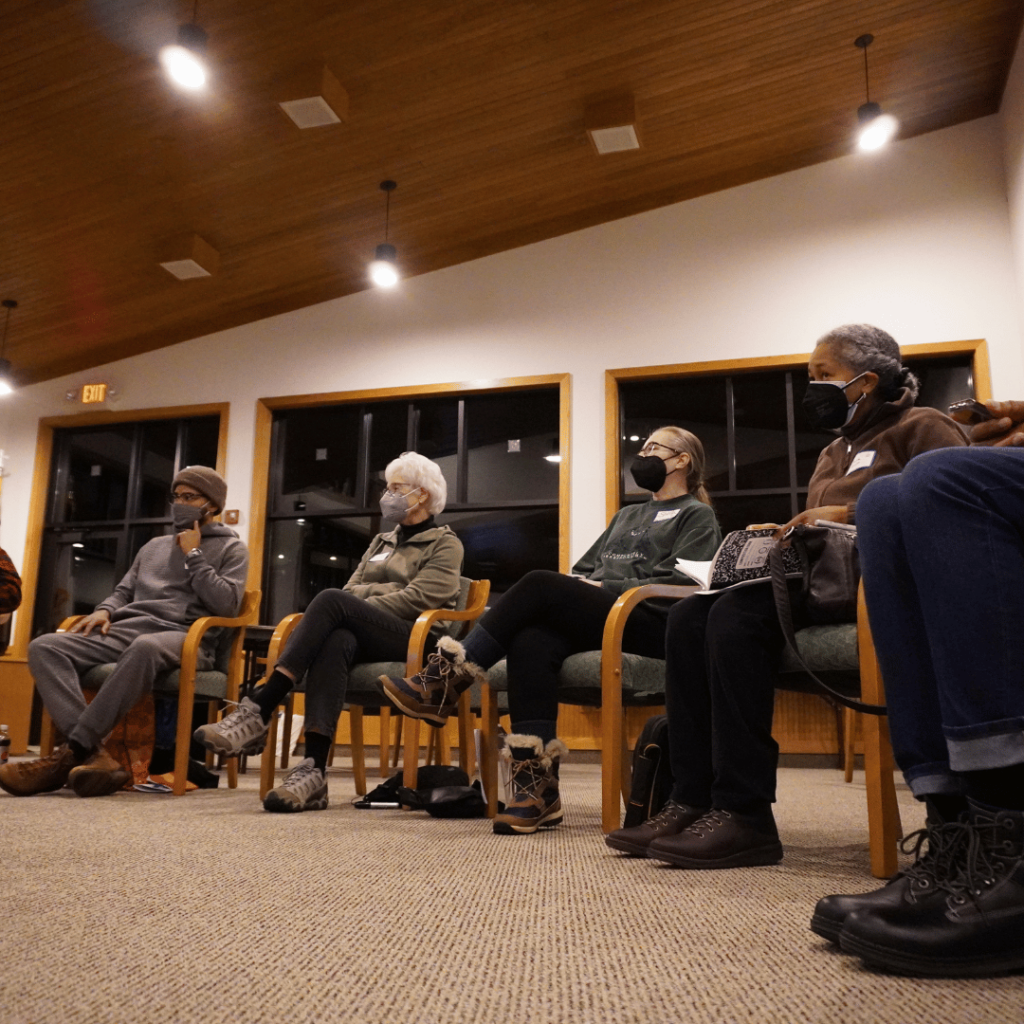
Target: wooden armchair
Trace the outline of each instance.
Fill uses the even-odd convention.
[[[242,649],[245,627],[256,620],[261,594],[260,590],[247,590],[239,614],[234,617],[207,616],[196,620],[188,630],[183,647],[180,667],[161,673],[154,682],[154,694],[178,692],[178,707],[173,795],[179,796],[185,793],[189,749],[191,737],[192,711],[194,700],[204,700],[210,702],[210,721],[214,720],[220,702],[238,702],[242,673]],[[200,646],[208,630],[215,627],[224,627],[225,631],[218,639],[213,668],[206,670],[197,669]],[[116,663],[93,667],[81,677],[82,688],[97,690],[116,667]],[[42,753],[48,754],[53,748],[53,732],[52,721],[44,709],[41,736]],[[228,760],[228,780],[230,788],[237,788],[237,757]],[[70,616],[61,623],[56,632],[65,632],[83,616]]]
[[[650,584],[629,590],[618,598],[606,619],[601,650],[574,655],[564,661],[560,675],[560,699],[566,703],[600,704],[602,745],[602,829],[607,833],[620,827],[621,801],[627,800],[630,780],[623,711],[624,704],[663,705],[665,661],[622,653],[622,635],[630,612],[643,601],[654,598],[678,599],[692,594],[692,588],[660,584]],[[886,878],[895,872],[900,823],[896,802],[892,755],[886,720],[865,715],[865,765],[872,874]],[[861,589],[858,623],[814,627],[796,632],[801,652],[813,670],[859,673],[861,693],[865,702],[884,703],[881,677],[874,653]],[[488,815],[496,814],[498,692],[508,689],[504,661],[492,668],[480,697],[484,739],[480,772],[489,801]],[[804,671],[793,658],[784,661],[780,683],[785,688],[785,674]],[[828,664],[821,664],[827,650]]]
[[[484,611],[490,590],[490,580],[471,580],[462,576],[456,609],[436,609],[423,612],[414,623],[404,662],[367,662],[354,665],[350,673],[346,701],[351,716],[353,764],[357,794],[366,793],[366,775],[363,736],[363,707],[379,707],[381,712],[381,774],[385,773],[388,757],[390,707],[381,690],[378,677],[383,674],[408,676],[422,669],[425,647],[430,630],[435,622],[448,622],[453,625],[447,631],[458,639]],[[403,765],[405,785],[415,789],[421,721],[409,718],[405,722]],[[274,785],[277,720],[277,715],[271,721],[262,761],[260,795],[262,800]],[[281,620],[274,632],[268,650],[266,672],[272,672],[286,641],[302,617],[302,613],[294,613]],[[460,764],[466,767],[472,759],[473,744],[468,695],[463,695],[459,708],[460,728],[459,732]],[[282,766],[287,767],[287,750],[282,753]]]

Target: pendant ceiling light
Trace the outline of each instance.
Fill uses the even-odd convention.
[[[883,113],[879,104],[870,100],[867,50],[875,38],[870,34],[863,34],[855,40],[854,45],[862,50],[864,55],[864,63],[866,102],[858,108],[858,120],[860,127],[858,134],[858,148],[868,151],[876,150],[887,144],[895,136],[898,129],[898,122],[892,115]]]
[[[373,283],[379,287],[386,288],[391,288],[398,284],[400,277],[395,263],[397,254],[395,247],[388,243],[390,202],[391,193],[398,187],[394,180],[385,180],[380,183],[379,187],[386,195],[385,242],[376,247],[375,257],[369,266],[369,275]]]
[[[177,44],[164,47],[160,53],[160,59],[169,78],[177,85],[183,88],[195,91],[204,87],[207,80],[207,69],[204,61],[208,35],[196,20],[198,0],[195,0],[192,21],[179,27]]]
[[[10,361],[4,358],[9,324],[11,313],[19,305],[15,299],[4,299],[0,303],[7,311],[4,325],[2,341],[0,341],[0,396],[9,395],[13,390],[13,381]]]

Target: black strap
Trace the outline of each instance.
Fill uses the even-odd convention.
[[[818,677],[808,666],[801,655],[796,642],[788,584],[781,548],[776,544],[769,550],[769,568],[779,621],[788,646],[808,676],[835,701],[855,711],[862,713],[883,716],[887,714],[887,706],[870,704],[847,696],[834,689]],[[801,551],[801,560],[807,576],[806,554]]]

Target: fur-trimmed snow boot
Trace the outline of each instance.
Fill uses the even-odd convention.
[[[379,677],[386,695],[401,712],[410,717],[421,719],[436,727],[444,726],[447,718],[457,710],[457,697],[475,681],[484,681],[484,672],[476,665],[467,661],[463,645],[449,637],[442,637],[435,652],[430,655],[421,671],[408,678],[397,678],[384,675]]]
[[[511,798],[503,813],[496,815],[493,824],[493,832],[500,834],[532,834],[540,829],[553,827],[561,823],[563,818],[559,794],[559,771],[560,759],[568,754],[567,746],[558,739],[551,740],[545,748],[540,737],[533,735],[509,734],[500,755],[508,763]]]

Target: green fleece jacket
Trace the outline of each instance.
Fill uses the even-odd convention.
[[[417,533],[399,543],[399,529],[376,535],[343,590],[364,599],[373,606],[389,612],[400,618],[414,621],[424,610],[455,607],[460,589],[460,577],[463,560],[463,544],[448,526],[437,526]]]
[[[632,588],[648,583],[692,585],[693,581],[675,569],[676,559],[711,560],[721,541],[721,531],[713,509],[687,494],[677,498],[626,506],[617,512],[608,528],[573,567],[573,572],[601,582],[603,588],[619,595]]]

